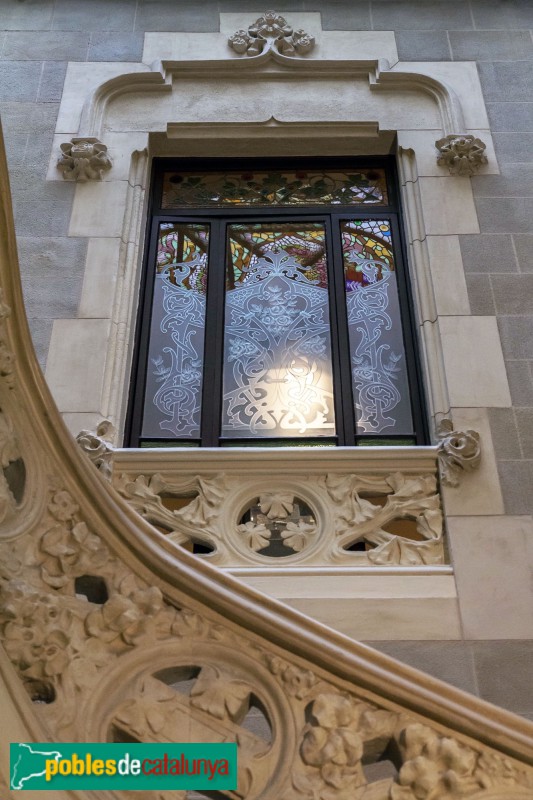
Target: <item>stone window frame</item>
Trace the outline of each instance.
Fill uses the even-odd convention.
[[[370,219],[389,218],[394,231],[392,244],[394,256],[399,308],[402,327],[395,328],[404,348],[413,427],[413,433],[390,433],[390,429],[374,432],[355,429],[352,403],[342,402],[339,397],[351,397],[352,387],[348,357],[337,357],[334,363],[339,372],[334,374],[336,419],[342,419],[335,435],[340,446],[373,446],[372,439],[389,439],[391,446],[405,445],[405,440],[410,439],[413,445],[427,444],[426,411],[420,385],[420,372],[416,342],[413,336],[413,309],[407,284],[408,272],[404,259],[404,241],[396,171],[393,157],[361,157],[320,159],[315,156],[306,158],[264,159],[198,159],[191,164],[187,160],[157,159],[152,169],[147,235],[140,294],[141,298],[137,315],[130,395],[124,435],[124,446],[137,447],[136,441],[142,439],[142,420],[146,411],[144,398],[145,372],[144,359],[148,359],[151,321],[152,272],[155,261],[155,219],[169,221],[175,216],[182,225],[187,220],[208,225],[222,219],[223,224],[229,224],[236,215],[244,219],[253,216],[254,221],[266,222],[273,217],[290,223],[294,217],[330,220],[332,216]],[[332,205],[310,202],[300,205],[258,206],[198,208],[190,207],[165,209],[158,201],[162,188],[162,177],[170,168],[175,171],[197,169],[202,172],[239,171],[318,170],[319,171],[373,169],[383,170],[388,188],[388,198],[377,204]],[[171,447],[187,446],[189,437],[201,447],[224,446],[224,439],[216,424],[218,404],[208,399],[214,392],[208,393],[207,401],[203,400],[203,412],[216,423],[207,425],[207,435],[173,437],[163,432],[155,438],[162,447],[165,437]],[[285,439],[248,435],[240,446],[289,446],[300,438],[296,432]],[[209,315],[222,308],[224,296],[217,281],[212,290],[217,306],[208,303],[206,329],[211,329]],[[328,271],[331,281],[334,270],[338,281],[342,262],[333,260],[333,242],[328,245]],[[336,297],[331,321],[332,343],[340,336],[337,325],[338,301]],[[209,249],[214,260],[209,272],[221,257],[218,247]],[[297,445],[304,445],[307,438],[310,446],[320,444],[321,438],[305,437]],[[239,447],[239,439],[230,438],[232,447]],[[323,442],[329,446],[333,444],[331,434]],[[207,356],[203,371],[212,363]],[[206,342],[206,355],[213,348]],[[349,432],[345,433],[347,417]]]
[[[79,320],[55,321],[46,376],[71,430],[95,426],[102,417],[112,418],[119,432],[123,424],[129,371],[147,186],[151,160],[155,156],[208,152],[221,156],[242,152],[247,154],[314,153],[374,153],[389,152],[395,136],[408,243],[410,269],[420,334],[421,355],[435,442],[438,423],[452,414],[457,427],[477,427],[484,441],[484,460],[477,478],[469,479],[468,491],[456,490],[447,507],[452,514],[502,514],[503,506],[485,408],[510,406],[510,397],[495,319],[470,316],[457,234],[479,232],[469,177],[452,176],[436,159],[435,139],[455,133],[480,136],[486,144],[490,162],[479,171],[490,175],[498,172],[477,72],[473,62],[398,62],[393,32],[322,32],[318,14],[298,14],[299,21],[318,38],[316,52],[288,66],[275,63],[252,64],[227,49],[227,32],[239,27],[237,14],[222,14],[220,34],[147,33],[142,64],[69,64],[48,178],[58,180],[56,165],[60,144],[75,136],[93,137],[107,143],[113,164],[100,181],[77,185],[69,234],[89,237],[89,250]],[[192,92],[195,83],[207,80],[214,70],[227,85],[277,80],[297,86],[306,81],[360,81],[370,105],[379,97],[382,111],[372,120],[314,118],[286,120],[289,114],[271,113],[268,118],[218,121],[167,117],[165,125],[138,124],[120,132],[108,124],[115,102],[146,120],[149,103],[161,103],[177,89]],[[91,382],[98,401],[85,408],[71,393],[73,381],[64,381],[65,370],[73,374],[65,360],[65,340],[73,330],[80,330],[78,344],[91,340],[94,348],[82,375],[99,376]],[[116,286],[111,303],[108,296],[105,325],[83,310],[91,293],[97,295],[102,253],[115,268]],[[484,349],[492,352],[491,386],[481,385],[472,397],[465,381],[473,361]],[[438,125],[418,125],[427,110],[428,99],[438,113]],[[469,351],[461,364],[456,353],[457,336],[469,343]],[[450,267],[456,284],[455,298],[446,289],[445,267]],[[410,128],[406,122],[406,107],[415,123]],[[102,210],[113,206],[113,213],[105,219]]]

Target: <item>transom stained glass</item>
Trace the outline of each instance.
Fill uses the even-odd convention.
[[[306,206],[319,205],[387,205],[388,199],[385,172],[381,169],[362,169],[355,171],[269,171],[209,173],[193,172],[168,172],[164,174],[162,209],[172,209],[186,207]]]

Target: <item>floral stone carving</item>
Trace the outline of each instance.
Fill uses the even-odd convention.
[[[301,498],[301,484],[289,478],[283,480],[283,488],[274,487],[257,497],[252,490],[246,513],[237,520],[231,516],[242,502],[240,493],[246,485],[246,475],[221,475],[208,478],[197,477],[179,481],[156,473],[151,476],[122,474],[115,476],[114,486],[142,516],[162,530],[177,544],[201,543],[209,547],[209,561],[224,566],[273,563],[272,558],[280,557],[305,565],[403,564],[407,565],[444,563],[442,514],[435,476],[406,476],[399,472],[380,477],[357,475],[306,476],[305,485],[306,495],[310,492],[318,505],[330,515],[331,525],[326,527]],[[171,510],[162,501],[170,496],[186,497],[196,495],[188,505],[178,510]],[[405,536],[396,532],[398,522],[406,530]]]
[[[70,141],[59,145],[62,154],[57,163],[57,168],[63,173],[63,178],[83,182],[90,180],[101,180],[103,173],[111,168],[112,163],[107,151],[107,146],[94,137],[87,137],[83,138],[74,138]]]
[[[440,424],[437,432],[440,439],[438,454],[442,480],[448,486],[457,487],[464,472],[478,469],[481,459],[480,435],[474,430],[460,431],[454,430],[452,421],[448,419],[443,419]]]
[[[489,162],[485,154],[486,146],[479,138],[467,134],[461,135],[452,134],[436,141],[435,145],[440,154],[437,158],[437,165],[446,166],[451,174],[463,176],[471,176],[475,174],[479,167]]]
[[[347,548],[359,542],[372,546],[366,553],[369,562],[373,564],[432,564],[443,563],[442,525],[442,513],[435,479],[431,476],[405,476],[400,473],[395,473],[384,479],[353,476],[328,476],[324,482],[336,510],[336,553],[348,556]],[[416,538],[399,535],[388,530],[392,522],[403,519],[416,520]]]
[[[258,503],[251,506],[243,517],[246,521],[237,526],[237,532],[242,535],[248,547],[255,552],[266,551],[263,555],[271,555],[276,554],[283,557],[296,552],[300,552],[310,544],[317,531],[316,521],[303,502],[292,494],[281,492],[265,493],[259,497]]]
[[[309,53],[313,48],[315,43],[314,38],[301,29],[294,31],[285,18],[273,11],[268,11],[256,20],[246,31],[238,30],[228,40],[231,48],[238,54],[249,56],[257,56],[272,51],[284,56],[300,56]]]
[[[533,788],[533,774],[485,747],[466,744],[451,731],[445,733],[365,694],[317,668],[255,636],[186,607],[174,608],[159,589],[133,574],[81,517],[78,500],[53,480],[43,521],[36,535],[0,544],[0,635],[5,649],[35,705],[35,711],[57,740],[110,740],[117,733],[131,741],[236,741],[239,746],[238,788],[232,796],[249,800],[426,800],[480,800],[497,790],[517,800]],[[361,502],[362,478],[337,476],[327,480],[346,517],[366,520],[377,511]],[[391,502],[401,509],[404,496],[414,509],[431,510],[433,485],[396,476],[386,479],[394,485]],[[209,526],[228,477],[204,482],[202,499],[187,513],[194,523]],[[290,515],[295,498],[285,489],[266,491],[259,499],[265,515]],[[80,577],[103,581],[108,591],[106,597],[82,596],[75,580]],[[395,774],[376,779],[368,776],[364,770],[385,758],[390,759]],[[263,720],[262,733],[246,726],[249,713]]]
[[[98,425],[95,432],[83,430],[76,436],[76,440],[80,447],[96,467],[103,474],[105,478],[109,479],[111,475],[113,449],[111,445],[115,431],[114,427],[109,420],[103,420]]]

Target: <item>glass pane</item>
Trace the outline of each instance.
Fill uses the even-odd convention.
[[[229,225],[225,324],[222,435],[226,437],[311,437],[335,435],[325,234],[324,224],[318,223],[271,223],[273,224]]]
[[[360,169],[352,171],[268,171],[209,173],[169,172],[164,174],[162,207],[167,209],[189,207],[300,206],[341,204],[345,205],[388,204],[385,173],[383,169]]]
[[[207,225],[162,223],[159,228],[148,358],[147,376],[142,433],[142,438],[194,438],[199,436],[203,363],[206,294],[208,241],[209,229]]]
[[[341,227],[346,293],[352,378],[358,432],[377,434],[382,432],[398,434],[412,433],[413,428],[397,287],[389,220],[354,220],[341,222]]]

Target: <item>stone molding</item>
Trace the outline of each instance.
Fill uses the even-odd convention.
[[[313,49],[315,42],[313,37],[301,29],[295,30],[288,24],[285,18],[273,11],[267,11],[245,30],[237,30],[228,40],[229,45],[237,54],[252,57],[269,52],[275,53],[283,58],[306,55]]]
[[[129,737],[159,741],[196,739],[209,740],[238,736],[243,757],[238,796],[255,799],[326,797],[395,800],[487,800],[499,793],[507,799],[525,797],[533,791],[533,725],[329,631],[172,546],[133,512],[94,472],[62,424],[36,363],[24,315],[14,242],[5,156],[0,153],[0,285],[6,294],[2,338],[13,357],[12,380],[0,376],[0,404],[18,437],[29,480],[15,504],[19,510],[28,499],[26,486],[36,485],[32,509],[14,535],[11,525],[0,522],[1,637],[13,669],[2,668],[7,689],[17,700],[17,709],[10,707],[0,735],[3,753],[13,730],[42,731],[45,741],[106,741],[117,728]],[[270,741],[248,734],[242,724],[254,702],[270,724]],[[377,763],[385,751],[395,753],[395,775],[369,782],[361,764]],[[195,682],[187,699],[171,686],[189,680]]]
[[[449,413],[450,403],[443,353],[428,246],[422,197],[415,153],[412,149],[400,147],[398,155],[398,163],[407,234],[407,242],[410,259],[410,274],[417,311],[421,360],[425,377],[429,412],[432,417]]]
[[[61,155],[57,163],[57,168],[62,173],[63,178],[80,182],[85,182],[91,180],[102,180],[103,172],[111,169],[112,163],[107,153],[107,146],[94,137],[73,137],[70,142],[60,144]]]
[[[247,77],[288,77],[286,71],[287,61],[294,71],[292,77],[296,79],[331,78],[344,79],[365,78],[372,92],[413,92],[428,96],[435,102],[444,134],[448,136],[454,131],[466,129],[464,111],[454,88],[449,84],[423,72],[423,62],[418,66],[418,70],[402,70],[401,62],[392,68],[383,59],[363,60],[351,57],[345,60],[305,59],[276,55],[275,61],[265,66],[264,59],[268,61],[274,50],[270,49],[252,59],[245,58],[223,59],[210,58],[183,61],[166,59],[151,65],[140,72],[131,72],[110,78],[88,94],[83,106],[79,130],[86,132],[88,137],[98,137],[102,135],[106,114],[111,103],[122,95],[133,93],[143,95],[148,92],[156,94],[172,93],[174,82],[194,76],[200,79],[212,76],[215,71],[217,76],[230,81],[242,77],[245,68]],[[277,63],[281,58],[283,63]]]
[[[452,175],[471,176],[475,174],[481,166],[486,165],[488,161],[485,151],[487,145],[476,136],[465,134],[451,134],[436,141],[435,145],[439,153],[437,160],[438,166],[446,166]]]

